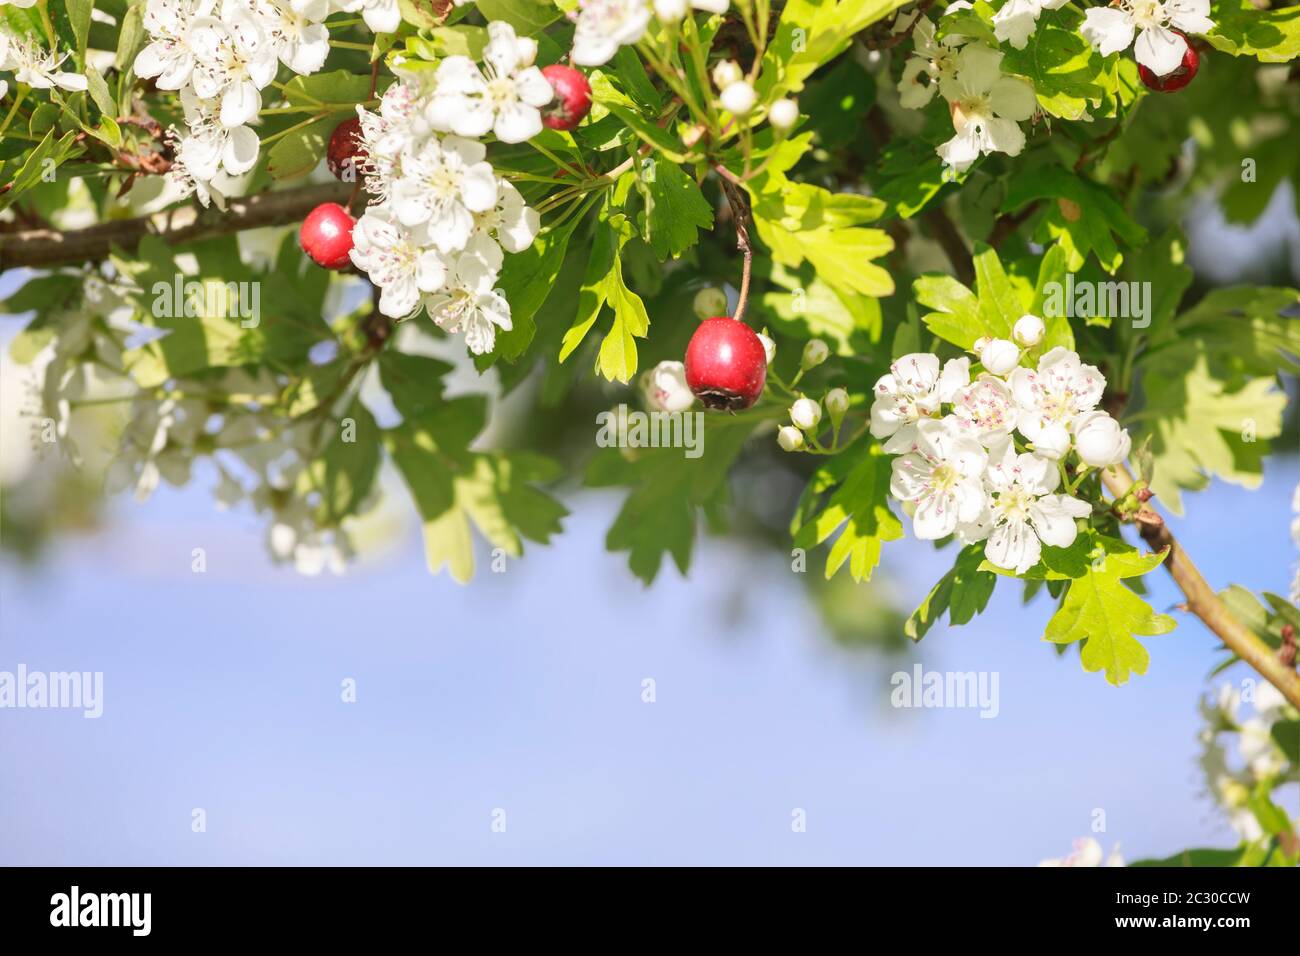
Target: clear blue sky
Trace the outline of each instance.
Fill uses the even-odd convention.
[[[1001,588],[988,612],[969,627],[932,630],[916,653],[927,667],[1000,672],[1001,715],[986,721],[970,710],[896,711],[888,707],[891,664],[838,649],[825,637],[786,565],[717,540],[705,544],[688,584],[669,571],[645,591],[601,545],[614,499],[583,498],[558,543],[466,588],[426,574],[415,529],[385,558],[342,578],[303,579],[268,563],[253,519],[215,512],[202,482],[180,493],[166,488],[146,506],[120,501],[104,534],[67,540],[37,574],[0,564],[0,669],[104,671],[105,715],[94,721],[68,711],[0,711],[1,864],[690,863],[1031,864],[1066,852],[1099,807],[1128,858],[1234,840],[1198,791],[1196,698],[1216,657],[1213,638],[1193,621],[1150,641],[1151,672],[1117,689],[1039,641],[1048,606],[1019,607],[1018,588]],[[1288,537],[1290,492],[1300,474],[1287,463],[1255,494],[1223,485],[1188,499],[1189,517],[1174,526],[1211,580],[1286,591],[1296,556]],[[944,568],[927,544],[890,544],[888,583],[903,604],[914,602]],[[1175,594],[1163,575],[1153,575],[1155,605],[1167,609]],[[208,573],[190,572],[190,551],[207,548]],[[340,702],[340,681],[357,680],[358,703]],[[207,810],[207,833],[190,832],[194,807]],[[736,590],[744,595],[741,624],[727,623]],[[641,703],[641,680],[657,682],[657,703]],[[790,831],[795,807],[807,811],[807,833]],[[493,809],[506,810],[506,833],[490,832]]]

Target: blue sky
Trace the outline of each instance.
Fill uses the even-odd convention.
[[[426,573],[414,527],[387,554],[341,578],[304,579],[269,564],[252,517],[216,512],[203,482],[181,491],[165,489],[145,506],[119,501],[103,534],[65,540],[35,573],[0,563],[0,669],[104,671],[104,716],[93,721],[71,711],[0,710],[0,818],[6,820],[3,864],[764,864],[1028,864],[1064,854],[1102,808],[1107,846],[1118,840],[1129,858],[1235,841],[1198,792],[1196,699],[1217,656],[1209,633],[1189,619],[1169,636],[1148,639],[1150,672],[1117,689],[1039,640],[1049,606],[1019,607],[1018,588],[1000,588],[987,613],[965,628],[935,627],[915,653],[927,668],[999,671],[1001,714],[985,721],[973,710],[893,710],[888,704],[892,663],[840,649],[826,637],[786,563],[717,539],[704,543],[688,583],[669,570],[645,590],[602,545],[616,499],[584,495],[558,542],[464,588]],[[1300,475],[1289,461],[1255,493],[1220,484],[1188,499],[1188,518],[1173,525],[1211,581],[1285,591],[1296,559],[1288,534],[1290,493]],[[889,545],[885,585],[910,607],[945,568],[930,546],[907,541]],[[1151,576],[1154,605],[1169,608],[1176,594],[1163,574]],[[191,548],[207,549],[208,573],[191,573]],[[344,678],[357,681],[357,703],[339,700]],[[206,810],[207,832],[191,832],[191,809]],[[641,702],[641,681],[656,681],[656,703]],[[793,809],[807,814],[807,831],[791,832]],[[506,832],[490,829],[497,808],[506,811]]]

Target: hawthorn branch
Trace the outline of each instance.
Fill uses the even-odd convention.
[[[1195,615],[1232,651],[1276,687],[1294,705],[1300,708],[1300,676],[1293,667],[1286,665],[1269,645],[1237,619],[1208,583],[1172,534],[1161,516],[1144,502],[1137,513],[1136,521],[1141,537],[1155,551],[1168,549],[1164,565],[1186,598],[1186,609]],[[1126,466],[1102,470],[1102,478],[1108,490],[1118,499],[1126,496],[1135,482]]]
[[[172,246],[261,227],[283,225],[299,221],[320,203],[347,201],[351,186],[345,183],[331,183],[282,191],[261,193],[250,197],[229,200],[227,210],[203,209],[191,204],[153,215],[102,223],[84,229],[62,232],[46,228],[0,233],[0,272],[17,267],[50,267],[105,259],[113,248],[132,253],[146,236],[157,236]]]

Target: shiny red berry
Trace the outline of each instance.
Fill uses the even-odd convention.
[[[300,230],[300,244],[304,251],[318,264],[328,269],[339,270],[347,268],[351,263],[349,253],[353,246],[352,230],[355,222],[343,207],[335,203],[326,203],[318,206],[305,218]]]
[[[712,317],[701,323],[689,343],[685,358],[685,373],[688,386],[707,408],[737,411],[752,406],[761,394],[765,383],[767,363],[765,349],[757,334],[747,324],[730,317]]]
[[[544,126],[558,130],[571,130],[577,127],[590,110],[592,103],[592,93],[590,85],[584,74],[572,67],[560,64],[552,64],[542,69],[543,74],[551,85],[555,95],[554,101],[542,110]]]
[[[357,166],[368,156],[360,143],[361,127],[359,118],[353,117],[339,124],[332,134],[328,145],[326,157],[327,166],[335,177],[343,181],[354,182],[359,174]]]
[[[1138,69],[1140,77],[1145,86],[1154,91],[1161,92],[1172,92],[1182,89],[1190,83],[1199,69],[1199,56],[1184,33],[1176,30],[1173,32],[1183,39],[1186,48],[1180,65],[1171,72],[1162,76],[1158,76],[1145,66],[1139,64]]]

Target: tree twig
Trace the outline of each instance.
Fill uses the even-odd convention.
[[[741,188],[734,174],[719,163],[715,168],[719,173],[722,189],[729,203],[737,236],[737,247],[743,256],[742,276],[737,305],[733,317],[738,321],[743,321],[748,299],[752,268],[752,248],[750,243],[748,230],[750,219],[747,203],[741,193]]]
[[[996,220],[987,240],[989,245],[995,248],[999,247],[1003,241],[1013,233],[1036,212],[1039,206],[1039,200],[1033,200],[1016,213],[1003,214]]]
[[[937,206],[925,213],[924,218],[949,260],[958,279],[968,287],[974,285],[974,269],[970,252],[958,230],[946,213]]]
[[[145,236],[154,235],[173,245],[224,235],[254,228],[287,224],[300,220],[320,203],[346,201],[351,185],[346,183],[331,183],[289,190],[263,193],[245,198],[231,199],[225,212],[212,208],[205,210],[191,204],[154,215],[102,223],[84,229],[65,232],[47,229],[0,233],[0,271],[18,267],[44,267],[103,260],[114,247],[126,252],[133,252]]]
[[[1293,705],[1300,707],[1300,677],[1293,667],[1287,667],[1269,645],[1237,619],[1208,583],[1172,534],[1161,516],[1144,502],[1135,517],[1140,535],[1154,551],[1169,549],[1164,565],[1186,598],[1186,609],[1194,614],[1240,658],[1280,690]],[[1125,497],[1135,482],[1126,466],[1102,470],[1102,478],[1108,490],[1117,498]]]

